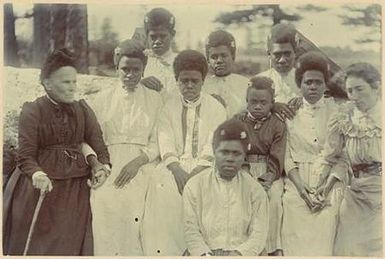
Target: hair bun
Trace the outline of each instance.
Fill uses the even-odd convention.
[[[76,68],[76,58],[75,53],[70,50],[66,48],[59,48],[61,49],[57,49],[50,53],[46,59],[44,64],[41,70],[40,78],[41,82],[45,79],[49,77],[52,73],[62,67],[69,66]]]

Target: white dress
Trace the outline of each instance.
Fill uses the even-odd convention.
[[[159,118],[158,137],[159,149],[162,161],[157,167],[150,181],[148,192],[146,198],[145,213],[143,223],[143,248],[146,256],[160,255],[163,256],[181,256],[187,248],[183,236],[182,211],[182,196],[178,191],[176,183],[172,173],[166,168],[170,163],[178,161],[184,170],[189,173],[198,165],[207,166],[211,166],[213,158],[211,139],[213,133],[219,124],[225,120],[226,114],[224,107],[216,100],[211,96],[201,93],[200,99],[196,102],[192,104],[186,104],[180,96],[175,96],[166,103]]]
[[[178,92],[179,92],[177,86],[173,69],[173,63],[175,58],[177,54],[170,50],[161,56],[157,56],[150,51],[148,51],[148,61],[144,73],[144,77],[154,76],[161,81],[164,87],[160,93],[162,97],[164,104],[170,96]]]
[[[344,184],[347,180],[348,165],[340,165],[340,167],[334,167],[332,171],[340,180],[334,186],[326,199],[328,204],[324,209],[316,213],[312,213],[298,193],[294,183],[287,178],[285,184],[285,192],[283,196],[283,208],[284,210],[282,228],[282,240],[283,252],[285,256],[331,256],[333,248],[334,238],[336,230],[338,210],[342,197]],[[294,119],[287,121],[288,137],[285,167],[287,173],[294,168],[298,168],[299,174],[303,182],[309,186],[315,188],[318,182],[324,161],[323,156],[324,145],[327,137],[327,123],[329,118],[338,108],[332,99],[325,99],[323,98],[315,104],[309,104],[304,98],[302,107],[300,107]]]
[[[212,94],[219,95],[224,100],[226,104],[227,118],[230,118],[241,111],[246,108],[246,97],[249,79],[241,75],[233,73],[223,77],[214,76],[216,75],[209,76],[205,79],[205,83],[203,87],[202,86],[202,91],[208,94]]]
[[[156,120],[162,104],[160,95],[156,92],[140,85],[132,92],[127,92],[117,83],[115,87],[101,92],[91,103],[103,131],[103,135],[110,154],[112,166],[111,174],[102,186],[91,192],[91,206],[93,217],[94,254],[98,256],[124,256],[143,255],[139,232],[143,217],[145,195],[148,183],[149,174],[153,172],[155,165],[152,163],[142,166],[135,178],[121,189],[114,188],[113,183],[124,165],[142,153],[146,153],[150,161],[154,160],[159,154],[155,136],[156,128]]]

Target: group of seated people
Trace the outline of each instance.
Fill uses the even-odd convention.
[[[249,78],[232,73],[236,50],[235,39],[230,33],[220,30],[210,33],[206,43],[206,55],[194,50],[185,50],[174,54],[169,47],[175,34],[175,17],[164,8],[155,8],[145,16],[144,26],[150,49],[145,52],[143,44],[134,39],[122,41],[113,53],[119,82],[104,89],[88,100],[73,100],[76,89],[76,61],[72,53],[66,49],[58,50],[49,55],[41,71],[41,79],[46,95],[24,105],[20,114],[18,164],[5,189],[3,250],[5,254],[18,255],[179,256],[247,256],[270,255],[301,256],[382,256],[381,149],[381,129],[380,74],[371,64],[357,63],[346,68],[346,90],[349,100],[336,102],[334,98],[324,96],[331,73],[327,59],[320,52],[310,51],[296,58],[297,37],[295,28],[291,25],[279,24],[272,27],[267,43],[271,69]]]

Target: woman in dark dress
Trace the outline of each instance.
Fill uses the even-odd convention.
[[[4,254],[19,255],[23,254],[35,208],[41,191],[46,193],[39,212],[29,246],[27,255],[93,255],[92,243],[91,218],[89,197],[90,189],[87,182],[92,174],[100,182],[104,181],[109,172],[105,165],[109,163],[109,154],[102,137],[102,132],[93,112],[83,100],[75,102],[74,97],[76,86],[76,73],[74,54],[65,49],[55,51],[49,55],[41,72],[41,81],[47,94],[31,102],[25,103],[20,114],[19,131],[18,167],[20,176],[13,190],[8,207],[7,222],[4,237]],[[98,159],[94,156],[88,157],[89,166],[82,154],[80,146],[82,142],[88,143],[96,152]]]

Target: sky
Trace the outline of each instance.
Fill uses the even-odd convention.
[[[316,4],[328,9],[322,12],[301,12],[295,9],[299,5],[280,5],[286,12],[295,12],[301,15],[302,19],[294,24],[300,32],[310,39],[318,46],[343,47],[349,47],[354,50],[371,50],[380,51],[380,44],[356,44],[354,40],[365,36],[369,31],[363,28],[352,28],[341,24],[341,18],[337,15],[346,14],[346,11],[341,4],[325,5]],[[191,4],[161,5],[169,10],[175,15],[176,21],[176,29],[177,33],[176,38],[177,45],[182,48],[188,46],[195,47],[199,41],[204,42],[208,34],[212,31],[218,28],[222,28],[220,24],[212,22],[221,12],[227,12],[239,9],[246,9],[250,6],[238,5],[229,5],[207,4],[203,5]],[[153,8],[160,6],[150,5],[125,5],[111,4],[107,5],[105,4],[88,4],[88,12],[89,40],[97,38],[104,18],[109,17],[111,20],[113,30],[118,33],[118,39],[123,40],[131,37],[136,27],[142,26],[144,14]],[[31,21],[24,19],[18,19],[16,25],[16,33],[25,37],[31,37]],[[238,46],[245,46],[246,31],[238,26],[232,26],[227,28],[236,37]],[[31,4],[14,4],[15,13],[20,14],[33,7]],[[252,36],[259,38],[263,41],[266,37],[268,32],[266,29],[262,31],[255,31]],[[262,22],[268,25],[272,21],[260,18],[256,22]]]

